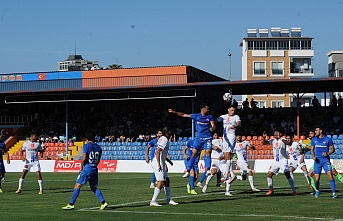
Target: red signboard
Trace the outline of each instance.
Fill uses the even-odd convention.
[[[70,161],[66,160],[56,160],[55,163],[54,168],[54,172],[79,172],[79,171],[81,167],[81,160],[74,160]],[[112,172],[110,173],[116,172],[117,162],[117,160],[101,160],[98,166],[99,173],[100,172]]]

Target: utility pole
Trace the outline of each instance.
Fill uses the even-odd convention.
[[[228,56],[229,58],[229,72],[230,76],[229,74],[229,79],[231,82],[232,78],[231,67],[231,57],[230,48],[229,50]]]

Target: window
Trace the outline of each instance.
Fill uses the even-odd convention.
[[[271,101],[271,105],[273,109],[274,108],[284,107],[284,101]]]
[[[254,50],[266,50],[265,41],[254,41]]]
[[[248,41],[248,50],[253,50],[254,49],[253,45],[253,41]]]
[[[338,69],[337,72],[337,77],[343,77],[343,69]]]
[[[293,50],[299,50],[300,48],[300,40],[291,40],[290,43],[290,49]]]
[[[289,42],[286,40],[281,40],[277,43],[279,44],[278,47],[279,50],[288,50],[289,48]]]
[[[261,108],[265,108],[266,106],[266,101],[256,100],[256,107]]]
[[[274,75],[283,75],[283,62],[273,62],[275,61],[271,62],[271,74]]]
[[[267,41],[267,50],[277,50],[277,41]]]
[[[311,50],[312,48],[311,40],[301,40],[301,49],[306,50]]]
[[[254,62],[254,75],[265,75],[265,62]]]

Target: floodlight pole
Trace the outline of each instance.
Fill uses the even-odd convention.
[[[228,55],[229,59],[229,79],[231,82],[232,78],[231,67],[231,57],[230,48],[229,51]]]
[[[69,144],[68,140],[69,142],[68,135],[68,101],[65,102],[66,110],[66,135],[65,137],[66,141],[65,139],[66,151],[66,158],[68,161],[68,152]]]

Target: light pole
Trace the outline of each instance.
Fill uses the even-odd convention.
[[[232,80],[231,69],[231,57],[230,48],[229,51],[228,55],[229,59],[229,70],[230,70],[229,74],[230,74],[229,78],[230,82]]]

